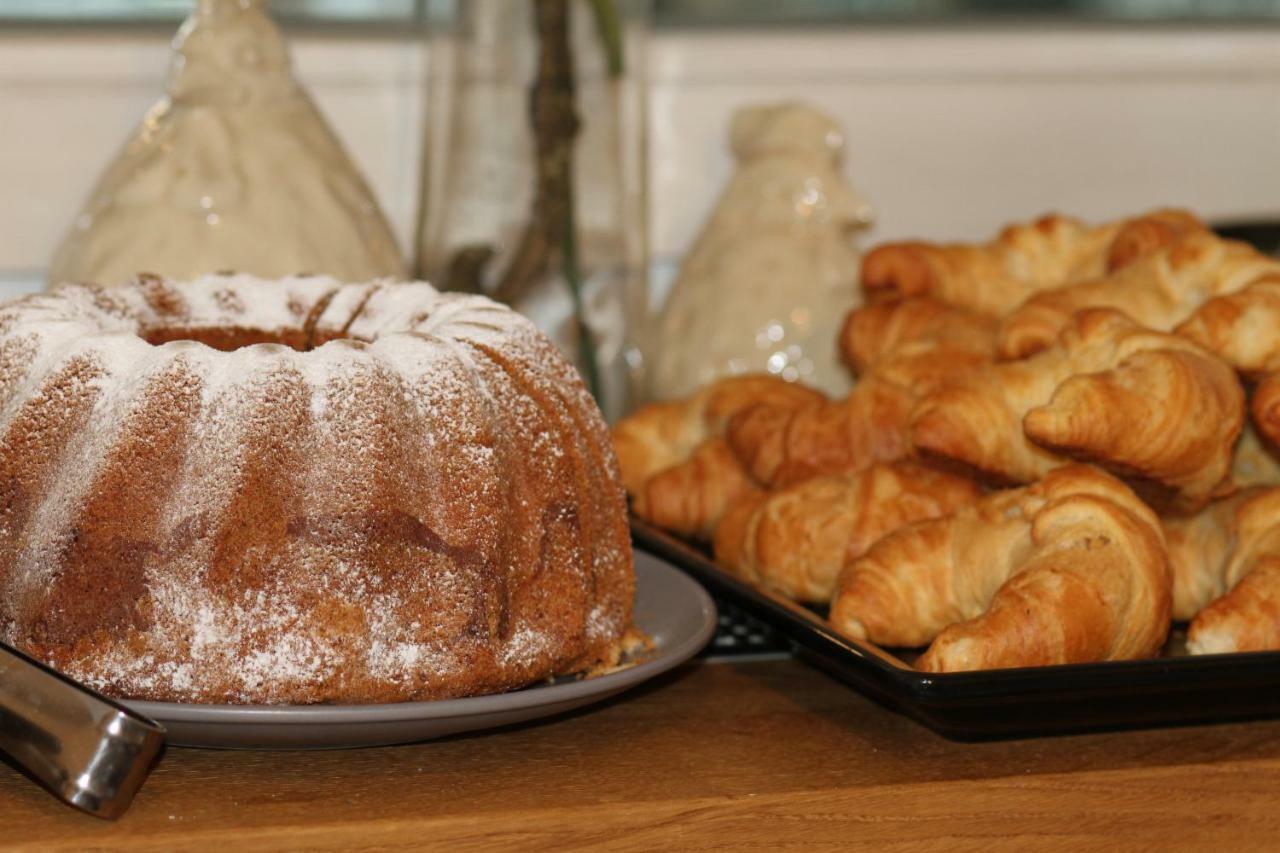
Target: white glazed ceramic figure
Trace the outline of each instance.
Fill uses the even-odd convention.
[[[767,372],[812,384],[836,396],[848,390],[852,378],[838,360],[836,339],[843,317],[857,303],[859,257],[854,241],[855,232],[871,223],[871,209],[848,185],[840,171],[844,135],[833,119],[806,105],[788,103],[742,109],[733,119],[729,137],[740,166],[719,199],[713,213],[685,259],[648,348],[648,396],[653,399],[681,397],[719,376],[749,372]]]
[[[53,259],[48,281],[91,280],[114,285],[143,270],[184,280],[206,272],[232,269],[270,278],[301,272],[326,273],[346,282],[406,274],[392,234],[367,185],[305,91],[293,79],[286,43],[258,0],[201,0],[176,37],[167,94],[153,107],[100,180]]]

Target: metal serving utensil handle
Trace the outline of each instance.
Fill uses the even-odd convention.
[[[113,819],[122,814],[143,782],[165,738],[162,726],[91,690],[6,645],[0,643],[0,748],[57,796],[72,805],[98,817]]]

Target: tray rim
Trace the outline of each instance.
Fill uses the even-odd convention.
[[[694,545],[631,516],[632,533],[638,546],[662,557],[687,572],[715,594],[723,596],[772,627],[794,644],[797,656],[946,736],[963,739],[1077,731],[1099,728],[1131,728],[1248,718],[1249,714],[1212,716],[1167,714],[1136,721],[1116,720],[1101,714],[1095,726],[1085,719],[1075,727],[1051,726],[1040,732],[1031,720],[1023,727],[997,729],[955,722],[955,711],[997,706],[1012,707],[1027,701],[1045,702],[1059,696],[1081,701],[1184,694],[1226,686],[1238,689],[1259,685],[1280,691],[1280,651],[1246,652],[946,673],[922,673],[880,648],[839,635],[830,624],[807,608],[772,591],[737,578],[720,567]],[[1280,716],[1280,698],[1267,711],[1259,716]]]

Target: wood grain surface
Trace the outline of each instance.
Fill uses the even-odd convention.
[[[37,850],[340,850],[480,849],[535,850],[981,850],[1074,849],[1234,850],[1280,848],[1280,721],[972,744],[951,743],[797,662],[689,665],[617,700],[544,723],[411,746],[332,752],[167,751],[128,813],[116,823],[101,822],[62,805],[8,767],[0,766],[0,845]]]

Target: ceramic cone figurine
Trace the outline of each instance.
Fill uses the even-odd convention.
[[[843,136],[840,126],[824,114],[797,103],[741,109],[733,118],[729,137],[740,165],[685,260],[650,345],[649,397],[656,399],[682,397],[721,375],[749,372],[766,372],[814,385],[836,396],[851,386],[849,373],[839,362],[836,345],[840,322],[859,299],[856,283],[859,260],[853,233],[871,223],[871,210],[848,185],[840,172]]]
[[[305,91],[294,80],[286,44],[258,0],[203,0],[177,33],[166,96],[151,109],[115,161],[107,168],[53,259],[48,281],[89,280],[116,285],[142,270],[184,279],[209,271],[234,270],[271,278],[300,272],[326,273],[346,282],[406,274],[388,224],[363,179]]]

